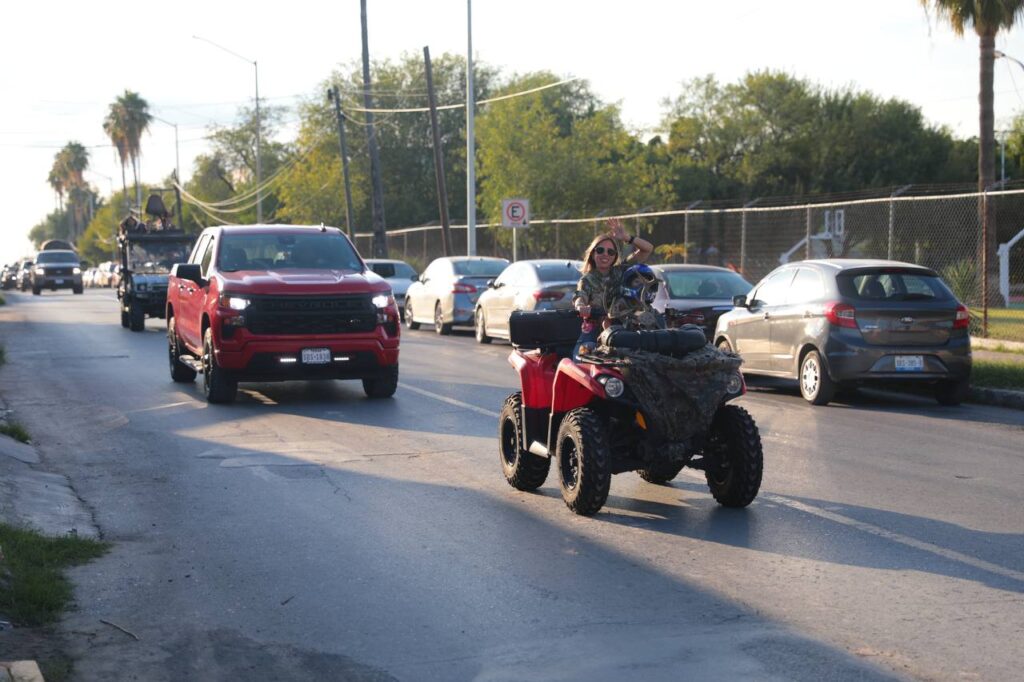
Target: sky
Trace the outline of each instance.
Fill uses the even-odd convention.
[[[261,103],[292,106],[302,98],[319,97],[322,84],[335,68],[361,58],[360,0],[273,3],[178,0],[173,3],[53,0],[47,3],[23,3],[0,24],[0,193],[5,217],[0,226],[0,264],[32,253],[26,233],[56,207],[54,194],[46,181],[55,153],[71,139],[90,147],[92,169],[85,176],[103,196],[121,186],[120,164],[101,127],[110,103],[127,88],[141,94],[157,118],[142,141],[142,181],[156,184],[175,168],[175,123],[183,178],[191,176],[193,158],[208,149],[204,137],[211,125],[232,125],[239,107],[253,102],[256,60]],[[758,69],[780,70],[828,88],[854,87],[884,98],[897,97],[920,107],[927,122],[948,127],[958,137],[977,136],[978,40],[973,31],[959,38],[943,23],[927,15],[918,0],[863,0],[857,3],[810,0],[708,2],[704,0],[515,0],[472,0],[473,58],[510,74],[545,69],[565,77],[585,78],[602,101],[619,104],[627,127],[638,130],[656,129],[664,113],[663,100],[680,95],[684,81],[712,73],[724,84]],[[467,52],[467,0],[367,0],[370,59],[396,59],[429,46],[432,55]],[[995,128],[1005,127],[1024,107],[1024,68],[1002,58],[995,63]],[[996,48],[1024,62],[1024,26],[997,38]],[[234,56],[204,41],[212,41],[241,56]]]

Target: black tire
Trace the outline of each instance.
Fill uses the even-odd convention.
[[[123,306],[120,313],[121,323],[122,327],[127,329],[130,325],[130,318],[128,312],[123,309]]]
[[[398,380],[398,367],[396,366],[385,375],[378,377],[366,379],[362,380],[363,389],[368,398],[375,399],[382,399],[391,398],[397,390]]]
[[[172,381],[179,383],[189,383],[193,382],[196,376],[195,370],[180,361],[181,352],[179,340],[176,331],[175,319],[172,317],[168,320],[167,327],[169,368]]]
[[[587,408],[577,408],[566,414],[558,431],[556,450],[557,467],[563,499],[570,510],[579,515],[589,516],[597,513],[607,500],[610,488],[610,451],[605,425],[595,413]]]
[[[230,372],[220,367],[217,363],[215,355],[211,328],[207,328],[204,334],[204,340],[202,361],[203,369],[203,391],[208,403],[223,404],[231,403],[235,400],[237,393],[237,382]]]
[[[475,315],[475,337],[478,343],[483,344],[488,344],[491,342],[492,338],[487,335],[485,325],[486,321],[485,314],[482,308],[478,308]]]
[[[802,397],[813,405],[827,405],[833,398],[836,391],[836,385],[830,377],[818,351],[810,350],[801,361],[798,376],[798,381]]]
[[[84,289],[81,285],[77,287],[73,287],[73,294],[80,295],[84,293]]]
[[[440,335],[447,335],[451,334],[453,324],[443,322],[443,314],[440,302],[437,302],[435,306],[434,319],[434,328],[436,333]]]
[[[940,405],[947,406],[957,406],[969,398],[970,388],[970,381],[966,380],[942,382],[935,387],[934,396],[936,400]]]
[[[139,332],[144,330],[145,322],[145,313],[141,306],[137,305],[134,302],[129,305],[129,329],[134,332]]]
[[[37,296],[41,295],[41,288],[34,286],[32,288],[32,294]]]
[[[757,495],[761,484],[763,469],[763,451],[758,429],[754,420],[746,410],[736,405],[724,405],[715,413],[704,454],[706,480],[712,495],[717,502],[723,506],[740,508],[749,505]]]
[[[646,467],[639,469],[637,472],[642,479],[650,483],[659,485],[668,483],[674,479],[680,472],[685,464],[666,461],[651,464]]]
[[[513,488],[523,491],[532,491],[544,484],[550,468],[550,457],[538,456],[523,449],[522,406],[521,392],[516,392],[505,399],[499,418],[498,432],[499,442],[499,457],[505,479]]]
[[[405,319],[404,321],[407,328],[411,330],[418,330],[420,327],[420,323],[414,321],[412,305],[411,301],[407,297],[404,310]]]

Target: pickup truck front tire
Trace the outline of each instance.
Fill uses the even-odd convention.
[[[204,336],[204,340],[202,361],[203,369],[203,391],[208,402],[215,404],[225,404],[234,402],[237,394],[237,381],[229,372],[218,365],[215,356],[212,329],[207,327]]]

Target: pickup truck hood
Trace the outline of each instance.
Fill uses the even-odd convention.
[[[234,293],[265,294],[269,295],[366,293],[370,291],[386,291],[391,289],[384,280],[372,272],[356,273],[340,270],[301,270],[257,271],[250,270],[234,272],[218,272],[223,281],[222,290]]]

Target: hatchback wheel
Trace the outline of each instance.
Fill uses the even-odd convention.
[[[829,376],[818,351],[812,349],[804,357],[800,364],[799,379],[800,392],[803,398],[813,405],[825,405],[831,401],[835,394],[836,386]]]
[[[414,321],[413,314],[412,302],[407,298],[405,305],[405,319],[404,321],[407,328],[411,330],[415,330],[419,329],[420,325],[419,323]]]
[[[440,301],[435,305],[434,324],[436,333],[440,335],[449,335],[452,330],[452,323],[445,323],[444,320]]]
[[[475,337],[478,343],[483,344],[489,344],[492,339],[486,334],[486,321],[485,314],[482,308],[478,308],[476,312],[475,321]]]

